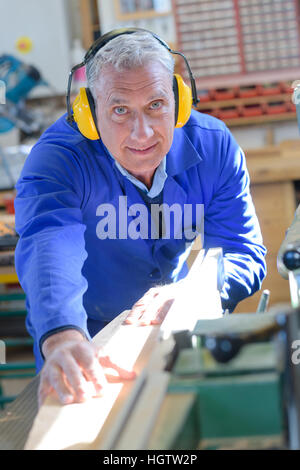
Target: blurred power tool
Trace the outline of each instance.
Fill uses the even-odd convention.
[[[199,350],[183,350],[180,357],[181,369],[176,364],[175,372],[188,380],[189,392],[193,381],[197,385],[200,404],[200,423],[201,435],[206,437],[219,436],[225,437],[259,436],[264,439],[264,435],[277,435],[284,439],[279,446],[291,449],[300,449],[300,394],[299,341],[300,309],[294,309],[285,304],[279,304],[263,314],[257,313],[225,315],[223,318],[214,320],[199,320],[192,333],[197,337]],[[273,422],[269,429],[258,429],[261,425],[270,424],[276,415],[277,423]],[[227,416],[229,424],[227,431],[223,426],[226,422],[226,408],[229,412]],[[272,402],[274,407],[265,413]],[[233,427],[239,422],[240,430]],[[242,428],[252,423],[248,430]]]
[[[40,73],[34,66],[23,63],[14,57],[9,55],[2,55],[0,58],[0,80],[5,84],[5,97],[4,104],[0,104],[0,133],[8,132],[15,126],[20,129],[25,133],[30,135],[40,130],[41,126],[41,118],[34,112],[26,108],[25,101],[28,95],[33,88],[38,85],[48,85],[41,77]]]
[[[291,304],[293,308],[300,308],[300,220],[299,216],[300,206],[299,206],[296,212],[296,214],[293,222],[280,249],[278,257],[278,270],[280,266],[284,266],[288,275],[290,290]],[[291,236],[297,232],[297,239],[293,241]],[[282,267],[281,269],[280,273],[283,274]],[[284,274],[283,277],[287,277]]]
[[[300,204],[295,213],[294,219],[291,225],[288,229],[285,237],[278,252],[277,261],[278,270],[282,277],[289,280],[291,300],[292,307],[296,308],[300,308]],[[300,131],[300,82],[296,80],[293,95],[293,101],[296,106],[299,131]]]

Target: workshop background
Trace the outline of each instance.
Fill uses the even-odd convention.
[[[25,329],[24,322],[26,313],[24,293],[20,287],[14,268],[14,249],[18,238],[14,228],[14,186],[29,151],[42,132],[66,110],[65,99],[68,76],[71,66],[81,61],[85,52],[96,38],[112,29],[120,27],[140,27],[154,31],[174,49],[182,51],[188,59],[195,77],[200,100],[197,110],[217,117],[226,123],[245,152],[251,180],[251,190],[267,250],[268,273],[262,288],[270,290],[269,306],[290,302],[289,284],[277,273],[276,256],[300,199],[299,133],[295,105],[291,99],[296,80],[300,79],[299,0],[58,0],[27,0],[26,4],[21,0],[0,1],[0,218],[0,338],[6,345],[6,360],[0,366],[0,407],[12,400],[19,393],[34,374],[34,361],[31,349],[33,344]],[[239,304],[236,313],[255,312],[261,292]],[[72,88],[74,98],[79,88],[85,84],[84,70],[79,70],[75,75]],[[196,241],[189,259],[190,265],[200,248],[200,242]],[[179,59],[175,67],[188,81],[183,63]]]

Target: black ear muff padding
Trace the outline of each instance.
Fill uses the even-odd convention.
[[[95,105],[94,99],[91,92],[89,88],[86,88],[86,93],[89,105],[92,115],[93,119],[99,135],[100,135],[98,129],[97,125],[97,121]]]
[[[173,76],[173,89],[175,101],[175,126],[176,126],[178,118],[179,102],[178,89],[178,85],[177,80],[175,76]]]

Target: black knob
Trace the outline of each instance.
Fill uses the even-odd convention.
[[[228,362],[236,356],[240,350],[243,344],[243,342],[240,338],[236,337],[207,337],[205,343],[205,347],[210,350],[211,353],[217,362],[224,363]]]
[[[290,270],[294,270],[300,268],[300,253],[299,251],[295,249],[296,250],[290,250],[284,253],[283,258],[283,262],[287,269]]]

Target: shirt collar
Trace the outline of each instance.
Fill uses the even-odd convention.
[[[119,163],[109,151],[106,146],[105,148],[108,154],[113,160],[117,168],[123,176],[124,176],[143,191],[148,197],[153,198],[157,196],[162,190],[168,176],[174,176],[201,162],[202,158],[198,151],[196,149],[186,133],[183,129],[175,129],[174,132],[172,145],[167,155],[163,159],[155,172],[153,182],[150,190],[140,181],[132,175],[123,167]]]
[[[113,159],[117,168],[123,176],[124,176],[145,193],[149,198],[153,198],[159,195],[163,188],[168,175],[166,171],[166,155],[163,159],[160,164],[157,168],[155,172],[151,188],[148,190],[147,186],[131,174],[117,161],[113,155],[109,152],[110,155]]]

